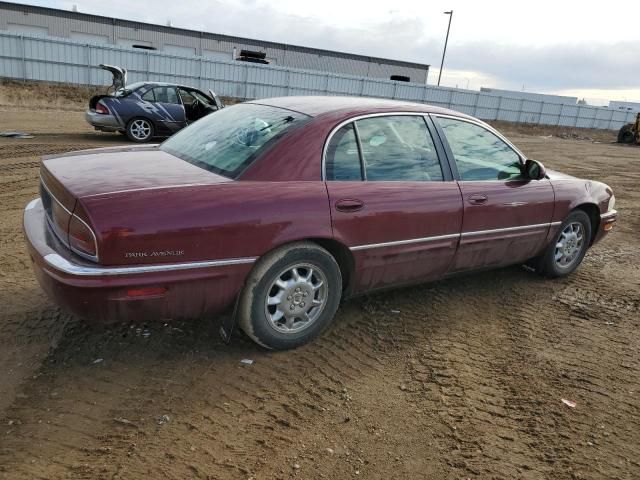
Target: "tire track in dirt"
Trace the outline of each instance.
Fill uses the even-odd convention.
[[[75,321],[45,301],[32,302],[37,292],[25,254],[19,250],[21,208],[37,190],[37,170],[27,167],[4,174],[7,223],[0,225],[0,247],[9,259],[8,274],[0,277],[11,312],[3,317],[0,336],[41,345],[48,339],[63,338],[55,350],[17,391],[18,397],[0,418],[0,478],[250,478],[357,478],[420,478],[456,479],[465,478],[637,478],[640,473],[638,389],[640,384],[637,331],[639,320],[639,278],[631,260],[638,255],[636,216],[639,200],[628,177],[608,168],[626,220],[607,241],[590,252],[581,270],[565,280],[546,281],[517,267],[353,300],[342,306],[333,328],[311,345],[288,353],[264,352],[239,335],[229,347],[219,341],[216,322],[205,320],[148,325],[149,337],[143,325],[92,326]],[[563,156],[560,170],[580,174],[585,157],[599,170],[606,166],[597,154],[582,154],[595,146],[579,142],[574,154]],[[532,141],[532,149],[545,153],[563,142]],[[611,161],[626,165],[628,153],[614,152]],[[577,401],[576,409],[561,404],[561,397]],[[254,359],[253,365],[240,365],[242,357]],[[606,156],[609,147],[596,146]]]

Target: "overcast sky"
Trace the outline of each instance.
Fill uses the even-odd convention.
[[[23,2],[69,10],[76,3],[80,12],[165,24],[169,19],[174,26],[286,43],[431,64],[429,83],[436,84],[448,18],[442,11],[453,9],[454,14],[442,81],[443,85],[477,89],[482,86],[573,95],[594,99],[640,100],[640,1],[596,2],[568,0],[505,1],[443,0],[313,0],[156,0],[138,3],[124,0],[35,0]]]

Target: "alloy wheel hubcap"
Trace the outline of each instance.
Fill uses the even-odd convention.
[[[565,227],[561,233],[556,244],[555,253],[555,261],[558,266],[562,268],[568,268],[578,259],[584,243],[584,230],[582,225],[578,222],[573,222]]]
[[[311,326],[318,318],[325,308],[328,290],[326,278],[322,270],[316,266],[308,264],[295,264],[283,270],[274,280],[265,299],[265,312],[270,326],[279,332],[288,334],[297,333]]]
[[[132,134],[135,138],[140,140],[145,139],[149,137],[151,132],[151,127],[147,121],[143,120],[135,120],[132,124],[130,130]]]

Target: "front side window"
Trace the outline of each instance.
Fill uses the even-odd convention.
[[[310,118],[303,114],[275,107],[246,103],[224,108],[212,115],[207,116],[178,132],[161,145],[160,149],[197,166],[230,178],[236,178],[247,167],[271,144],[279,139],[288,131]]]
[[[350,123],[337,131],[332,137],[327,148],[326,157],[326,179],[340,181],[359,181],[362,179],[361,174],[361,165],[357,142],[354,130],[353,124]]]
[[[355,121],[358,130],[367,181],[444,181],[443,174],[433,141],[422,116],[404,115],[400,116],[384,116],[367,118]]]
[[[437,121],[442,128],[455,159],[456,164],[461,180],[468,181],[510,180],[522,178],[520,156],[508,145],[496,135],[483,127],[467,122],[438,116]]]

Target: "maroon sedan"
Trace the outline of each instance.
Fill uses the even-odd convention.
[[[158,146],[98,149],[45,158],[41,170],[40,197],[27,205],[23,219],[28,246],[38,280],[48,295],[80,316],[101,320],[148,320],[210,315],[236,306],[233,317],[251,338],[267,348],[285,349],[306,343],[330,323],[342,298],[379,289],[437,279],[462,272],[528,262],[547,277],[565,276],[577,268],[589,247],[609,232],[616,220],[613,191],[605,184],[552,172],[525,156],[493,128],[467,115],[426,105],[360,98],[287,97],[239,104],[205,117]]]

